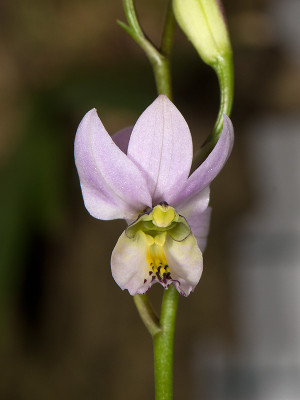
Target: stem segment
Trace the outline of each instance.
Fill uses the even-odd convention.
[[[174,286],[171,285],[164,293],[161,311],[160,324],[163,331],[153,336],[154,346],[154,358],[155,380],[155,388],[156,400],[173,400],[173,354],[174,340],[175,324],[178,301],[178,293]]]
[[[156,400],[173,400],[173,351],[175,324],[178,300],[178,292],[172,284],[168,289],[164,291],[160,318],[159,322],[153,311],[146,295],[138,295],[134,296],[134,300],[139,313],[146,327],[153,338],[154,352],[154,363]],[[173,40],[174,27],[175,21],[172,8],[172,0],[169,1],[164,26],[160,50],[157,49],[146,37],[141,28],[135,10],[133,0],[123,0],[123,3],[128,25],[121,22],[119,23],[144,51],[152,65],[158,94],[163,94],[167,96],[171,99],[172,95],[171,87],[170,58]]]
[[[133,0],[123,0],[124,9],[128,25],[118,20],[119,25],[129,34],[144,51],[152,66],[155,78],[158,94],[164,94],[171,98],[171,84],[170,71],[169,58],[172,46],[174,26],[174,18],[171,5],[171,1],[170,0],[165,21],[162,39],[162,46],[161,50],[157,49],[145,35],[139,23],[136,13]]]
[[[162,330],[158,318],[154,312],[148,299],[148,297],[145,293],[145,295],[135,295],[134,297],[134,301],[140,316],[146,327],[151,335],[153,336],[161,332]]]
[[[218,115],[213,129],[211,133],[200,150],[196,152],[193,159],[193,163],[192,170],[196,169],[206,158],[216,144],[218,140],[222,130],[223,124],[223,114],[230,116],[232,107],[233,99],[234,87],[234,83],[233,64],[232,55],[230,52],[226,57],[218,59],[212,66],[216,73],[218,78],[220,90],[220,103]]]

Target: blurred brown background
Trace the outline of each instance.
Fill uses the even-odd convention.
[[[108,131],[112,133],[135,122],[140,114],[156,97],[151,69],[143,53],[116,23],[117,19],[124,20],[121,1],[85,0],[2,1],[0,5],[0,162],[1,172],[0,221],[0,398],[6,400],[154,399],[151,339],[139,319],[131,297],[114,283],[110,271],[110,254],[125,225],[121,221],[104,222],[91,218],[84,207],[73,159],[73,142],[78,123],[89,109],[96,107]],[[236,90],[232,117],[236,134],[235,149],[225,169],[212,185],[212,220],[203,276],[195,292],[186,299],[180,298],[175,346],[175,399],[234,400],[299,399],[300,324],[297,314],[300,289],[299,260],[299,151],[300,57],[299,2],[295,0],[246,0],[242,1],[224,0],[235,56]],[[213,71],[201,62],[191,45],[177,28],[173,54],[174,101],[189,123],[196,148],[205,139],[213,125],[218,107],[218,86]],[[142,26],[154,42],[158,43],[166,3],[162,1],[136,0]],[[151,291],[152,300],[158,308],[163,290],[156,285]]]

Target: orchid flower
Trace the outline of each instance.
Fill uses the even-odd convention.
[[[193,155],[192,141],[189,127],[180,112],[166,96],[160,95],[140,116],[134,127],[123,129],[111,138],[100,120],[95,109],[90,110],[84,117],[77,130],[75,141],[75,161],[79,176],[85,206],[93,217],[104,220],[125,219],[128,225],[120,237],[112,253],[111,264],[113,278],[122,290],[127,289],[131,295],[145,294],[156,281],[166,288],[172,283],[182,295],[188,296],[200,280],[203,267],[202,253],[206,244],[211,210],[209,206],[209,185],[222,168],[230,155],[233,143],[233,129],[230,119],[224,114],[223,129],[217,144],[203,163],[189,176]]]

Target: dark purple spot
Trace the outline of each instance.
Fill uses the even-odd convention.
[[[167,205],[168,207],[168,203],[164,201],[163,201],[158,204],[166,207]]]
[[[162,279],[159,273],[157,271],[156,276],[161,283]]]

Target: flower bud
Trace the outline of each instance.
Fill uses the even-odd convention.
[[[223,57],[231,53],[231,47],[226,25],[222,12],[220,2],[217,0],[173,0],[173,6],[175,17],[179,25],[194,46],[205,63],[213,65],[217,62],[218,58]]]

